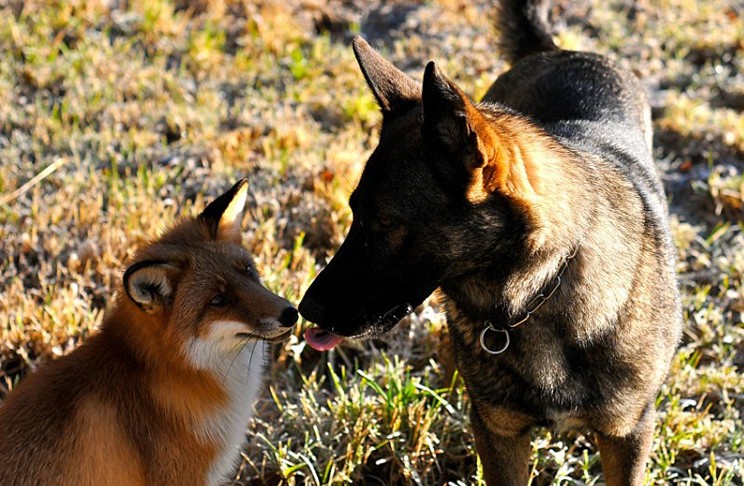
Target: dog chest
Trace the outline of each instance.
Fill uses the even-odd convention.
[[[619,385],[613,378],[629,373],[620,361],[609,366],[601,356],[609,356],[604,343],[599,343],[596,349],[589,348],[578,351],[556,335],[555,329],[538,322],[530,323],[531,328],[511,330],[511,341],[506,351],[498,355],[491,355],[481,348],[478,327],[471,323],[450,323],[453,351],[459,370],[473,399],[486,404],[502,406],[512,409],[523,410],[538,421],[569,427],[577,421],[580,415],[576,412],[609,400],[616,392]]]

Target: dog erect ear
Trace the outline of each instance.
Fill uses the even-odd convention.
[[[161,310],[163,306],[171,302],[173,294],[173,281],[178,268],[168,263],[155,261],[143,261],[133,265],[126,270],[123,278],[124,288],[129,298],[147,313],[153,314]]]
[[[384,117],[394,112],[411,107],[421,101],[421,90],[419,84],[382,57],[360,36],[356,36],[353,40],[353,49],[362,72],[382,111]]]
[[[241,235],[242,219],[247,199],[247,179],[241,179],[229,190],[220,196],[206,207],[198,217],[208,225],[211,237],[216,240],[223,240],[241,243]]]
[[[425,71],[423,85],[423,135],[429,141],[442,147],[452,154],[459,154],[464,157],[467,168],[471,170],[484,165],[495,153],[494,141],[484,117],[460,89],[440,73],[434,62],[428,62]]]
[[[458,87],[439,72],[434,63],[430,62],[426,66],[423,85],[423,135],[426,140],[445,149],[448,153],[462,162],[469,174],[471,179],[466,196],[473,203],[480,202],[496,191],[524,200],[534,196],[534,190],[529,179],[530,173],[536,172],[526,166],[528,161],[519,156],[519,150],[514,154],[509,141],[510,134],[499,132],[497,127],[489,121]]]

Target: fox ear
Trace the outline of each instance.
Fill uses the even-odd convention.
[[[206,207],[199,217],[203,221],[208,225],[211,237],[216,240],[223,240],[241,243],[241,233],[242,219],[247,199],[247,179],[241,179],[229,190],[220,196]]]
[[[173,285],[172,280],[178,268],[168,263],[154,261],[143,261],[133,265],[126,270],[123,278],[124,288],[130,299],[146,312],[152,314],[158,312],[165,305],[171,302],[173,294]]]
[[[421,100],[421,90],[418,83],[394,66],[380,55],[360,36],[356,36],[353,40],[353,49],[360,68],[382,111],[383,116],[387,116],[399,110],[412,107]]]

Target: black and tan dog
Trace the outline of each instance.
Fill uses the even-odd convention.
[[[388,330],[439,287],[445,296],[453,353],[471,398],[473,429],[488,485],[520,485],[528,483],[529,429],[540,424],[558,428],[584,428],[595,430],[608,485],[641,484],[654,430],[654,399],[666,374],[681,333],[681,317],[665,198],[652,160],[649,110],[639,81],[599,55],[559,50],[549,36],[540,0],[503,2],[498,19],[502,51],[513,67],[493,84],[481,103],[474,103],[431,63],[427,64],[422,87],[378,55],[359,37],[353,44],[362,71],[384,114],[380,139],[349,202],[355,216],[349,234],[333,259],[312,284],[299,307],[301,315],[320,326],[305,333],[309,343],[318,349],[329,349],[346,337],[372,336]]]

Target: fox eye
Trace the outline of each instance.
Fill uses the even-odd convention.
[[[218,294],[210,301],[210,305],[214,307],[222,307],[226,306],[229,302],[229,298],[224,294]]]

